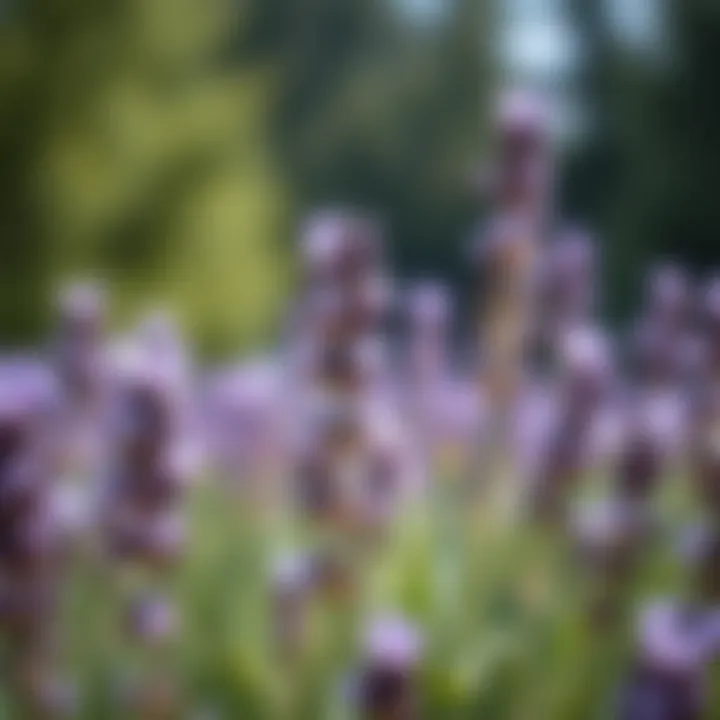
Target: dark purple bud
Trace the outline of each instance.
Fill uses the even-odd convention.
[[[0,526],[5,526],[18,521],[22,522],[37,510],[43,494],[47,487],[47,477],[44,469],[37,459],[30,457],[15,459],[7,463],[0,471]]]
[[[611,369],[607,347],[602,335],[589,328],[577,328],[565,333],[561,350],[561,382],[558,410],[541,452],[535,476],[533,507],[541,518],[552,519],[557,518],[565,508],[569,493],[588,464],[591,435],[596,414],[609,385]]]
[[[322,345],[314,349],[314,356],[310,361],[314,366],[311,373],[315,380],[329,389],[334,389],[343,392],[356,392],[369,386],[380,378],[384,364],[382,345],[368,337],[360,341]]]
[[[15,522],[4,527],[0,536],[0,563],[9,566],[13,571],[35,573],[49,566],[53,561],[57,560],[61,549],[59,528],[49,509],[44,508],[37,511],[21,522]]]
[[[338,491],[337,482],[328,459],[319,453],[305,455],[298,463],[296,483],[298,501],[301,507],[312,516],[324,516],[332,511],[336,505]]]
[[[642,500],[649,498],[656,486],[662,471],[663,459],[662,449],[658,444],[658,439],[653,435],[652,428],[642,421],[631,423],[622,441],[622,446],[618,464],[616,485],[618,491],[623,498]]]
[[[30,439],[29,435],[30,425],[29,419],[24,412],[10,410],[7,406],[4,408],[0,408],[0,463],[4,463],[18,454],[26,447]]]
[[[625,690],[618,720],[702,720],[707,717],[701,684],[697,682],[695,678],[640,666],[634,670],[631,678]]]
[[[517,210],[538,212],[548,192],[550,183],[550,164],[548,160],[550,137],[548,120],[539,101],[528,94],[520,92],[513,92],[506,95],[500,100],[496,122],[498,157],[493,170],[494,194],[501,206]]]
[[[51,375],[43,365],[31,359],[18,359],[0,362],[0,463],[28,449],[31,444],[36,447],[41,436],[48,431],[47,425],[57,405],[57,394]]]
[[[139,462],[150,462],[159,457],[173,438],[177,425],[177,416],[173,398],[161,381],[151,377],[138,377],[126,383],[121,387],[118,405],[117,429],[121,448],[128,458],[132,458]]]
[[[500,97],[497,109],[496,124],[499,133],[504,140],[523,147],[527,146],[533,148],[546,142],[548,138],[548,119],[546,111],[539,98],[519,89],[515,89],[505,93]]]
[[[419,711],[415,683],[415,676],[422,656],[422,642],[416,630],[402,619],[388,618],[374,621],[368,630],[365,645],[365,660],[359,683],[359,697],[360,711],[363,717],[375,719],[409,720],[419,717]]]
[[[705,632],[704,618],[692,610],[671,602],[654,604],[644,611],[640,621],[638,658],[636,668],[624,699],[621,716],[625,720],[693,720],[707,717],[707,703],[705,665],[708,659],[707,639]]]
[[[128,469],[124,477],[118,477],[118,481],[122,483],[122,489],[132,500],[137,506],[150,513],[161,511],[173,505],[179,499],[186,482],[182,474],[167,463],[159,463],[146,468]]]

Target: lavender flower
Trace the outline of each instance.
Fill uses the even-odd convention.
[[[534,485],[534,507],[541,517],[554,517],[561,513],[570,492],[584,469],[590,434],[597,411],[609,384],[612,369],[606,341],[601,334],[591,328],[578,328],[566,333],[562,349],[559,406],[552,431],[548,434],[546,446],[543,451]]]
[[[541,217],[551,184],[550,178],[549,147],[550,143],[548,118],[538,98],[516,90],[501,96],[495,121],[498,157],[492,170],[492,187],[497,204],[504,209],[512,209],[529,216]]]
[[[616,485],[617,490],[621,497],[632,500],[647,500],[655,488],[663,468],[663,448],[657,435],[650,424],[651,417],[633,417],[627,425],[618,463]]]
[[[47,439],[57,406],[57,390],[47,369],[33,360],[19,359],[0,364],[0,630],[12,651],[9,673],[23,709],[30,712],[47,705],[44,693],[47,683],[56,679],[55,659],[46,646],[55,617],[61,545],[57,522],[50,499],[53,454],[49,452]],[[28,668],[42,676],[43,683],[28,685]]]
[[[670,601],[652,605],[643,612],[639,625],[638,658],[621,710],[621,717],[625,720],[692,720],[707,717],[706,667],[711,649],[707,632],[708,628],[706,616]]]

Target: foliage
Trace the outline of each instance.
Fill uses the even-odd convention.
[[[371,544],[362,552],[360,594],[316,600],[311,650],[294,681],[272,652],[272,610],[269,567],[279,551],[312,546],[312,536],[280,514],[264,513],[239,501],[228,503],[227,488],[213,483],[198,484],[189,500],[193,521],[189,553],[174,589],[183,606],[184,624],[180,651],[154,660],[181,673],[188,708],[220,718],[347,718],[352,673],[358,666],[358,640],[362,617],[374,611],[402,611],[417,622],[425,634],[427,653],[422,678],[424,717],[573,720],[577,718],[609,718],[629,665],[633,620],[640,600],[677,591],[684,584],[673,546],[686,514],[682,484],[667,483],[660,507],[669,525],[662,541],[654,543],[614,631],[594,631],[585,610],[586,575],[564,540],[530,525],[520,526],[503,511],[507,500],[491,498],[469,510],[456,484],[440,482],[425,507],[408,510],[381,545]],[[108,582],[107,567],[97,563],[97,547],[90,547],[85,560],[77,564],[67,601],[69,668],[79,678],[85,718],[115,718],[122,678],[144,666],[122,642],[122,627],[118,628],[118,585]]]
[[[97,272],[107,277],[124,317],[151,299],[176,306],[203,343],[214,345],[250,339],[267,330],[283,293],[283,270],[276,241],[284,229],[285,193],[265,131],[273,100],[273,85],[265,72],[249,72],[228,61],[230,44],[236,37],[240,19],[231,0],[139,0],[116,2],[30,0],[17,4],[3,25],[0,49],[0,145],[3,161],[0,171],[0,215],[3,219],[2,334],[19,339],[38,333],[47,296],[57,278],[80,272]]]
[[[720,44],[720,6],[711,0],[674,0],[657,4],[655,12],[664,12],[663,33],[652,48],[625,47],[613,34],[602,12],[602,0],[577,1],[570,4],[576,24],[581,30],[588,65],[583,82],[593,113],[594,137],[570,156],[562,194],[570,216],[579,217],[600,233],[606,243],[607,272],[612,294],[607,300],[610,309],[622,317],[638,303],[639,277],[652,256],[672,257],[702,272],[716,262],[715,238],[720,231],[720,210],[713,193],[720,180],[720,145],[716,130],[720,116],[720,98],[714,78]]]

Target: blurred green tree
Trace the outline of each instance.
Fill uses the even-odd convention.
[[[9,341],[36,338],[47,316],[49,293],[57,279],[80,272],[99,272],[107,277],[123,318],[154,299],[178,307],[189,327],[207,347],[220,348],[257,337],[274,324],[287,283],[286,249],[280,241],[300,214],[319,204],[348,203],[378,212],[388,222],[397,267],[406,275],[434,273],[463,278],[463,242],[477,212],[474,177],[483,146],[490,59],[489,5],[471,0],[445,0],[430,17],[397,0],[26,0],[8,9],[0,27],[0,147],[2,151],[0,215],[3,219],[0,334]]]
[[[602,0],[572,0],[569,6],[584,43],[588,65],[585,87],[594,111],[595,135],[569,158],[562,195],[570,212],[589,220],[605,238],[609,309],[620,318],[637,306],[644,267],[655,257],[669,257],[681,260],[700,272],[705,272],[719,260],[714,241],[720,232],[720,204],[714,199],[720,179],[720,95],[714,75],[720,59],[720,4],[711,0],[670,0],[654,9],[664,13],[660,36],[651,37],[648,45],[638,48],[623,42],[608,24]]]
[[[392,235],[396,266],[403,275],[434,273],[462,277],[464,240],[477,212],[474,179],[483,146],[490,61],[489,4],[470,0],[442,0],[430,16],[415,9],[410,1],[386,0],[254,0],[240,51],[254,62],[270,61],[279,69],[280,105],[275,128],[302,209],[329,203],[349,203],[375,211],[384,218]]]
[[[242,25],[242,7],[231,0],[26,0],[9,9],[0,29],[0,209],[3,255],[0,273],[0,333],[4,341],[22,341],[38,335],[47,314],[49,292],[57,280],[70,274],[96,272],[107,278],[123,318],[151,301],[177,308],[183,322],[206,347],[217,348],[259,337],[275,319],[286,287],[283,252],[277,241],[286,228],[287,191],[280,179],[267,129],[274,102],[273,83],[266,70],[241,66],[230,52]]]
[[[645,140],[646,156],[655,155],[651,176],[654,181],[641,186],[646,193],[645,212],[638,221],[639,231],[651,236],[658,252],[681,256],[698,269],[707,269],[718,262],[717,239],[720,234],[720,204],[717,200],[717,189],[720,185],[720,97],[716,75],[720,62],[720,3],[710,0],[674,0],[668,6],[668,55],[666,67],[648,87],[645,120],[646,132],[638,136]]]

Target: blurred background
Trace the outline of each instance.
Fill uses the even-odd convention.
[[[720,231],[720,95],[715,75],[720,66],[720,3],[707,0],[1,0],[0,11],[0,338],[4,346],[31,342],[44,334],[50,295],[62,279],[85,274],[101,275],[112,289],[118,320],[131,318],[150,302],[172,306],[205,352],[216,354],[258,343],[275,334],[293,285],[293,246],[298,220],[318,204],[347,203],[378,212],[392,235],[393,265],[401,278],[440,274],[461,288],[470,285],[465,249],[470,231],[483,213],[479,190],[492,97],[507,82],[531,86],[548,95],[562,157],[557,191],[566,218],[590,225],[603,243],[609,317],[620,319],[637,300],[640,271],[650,255],[676,257],[699,271],[717,259],[714,243]]]

